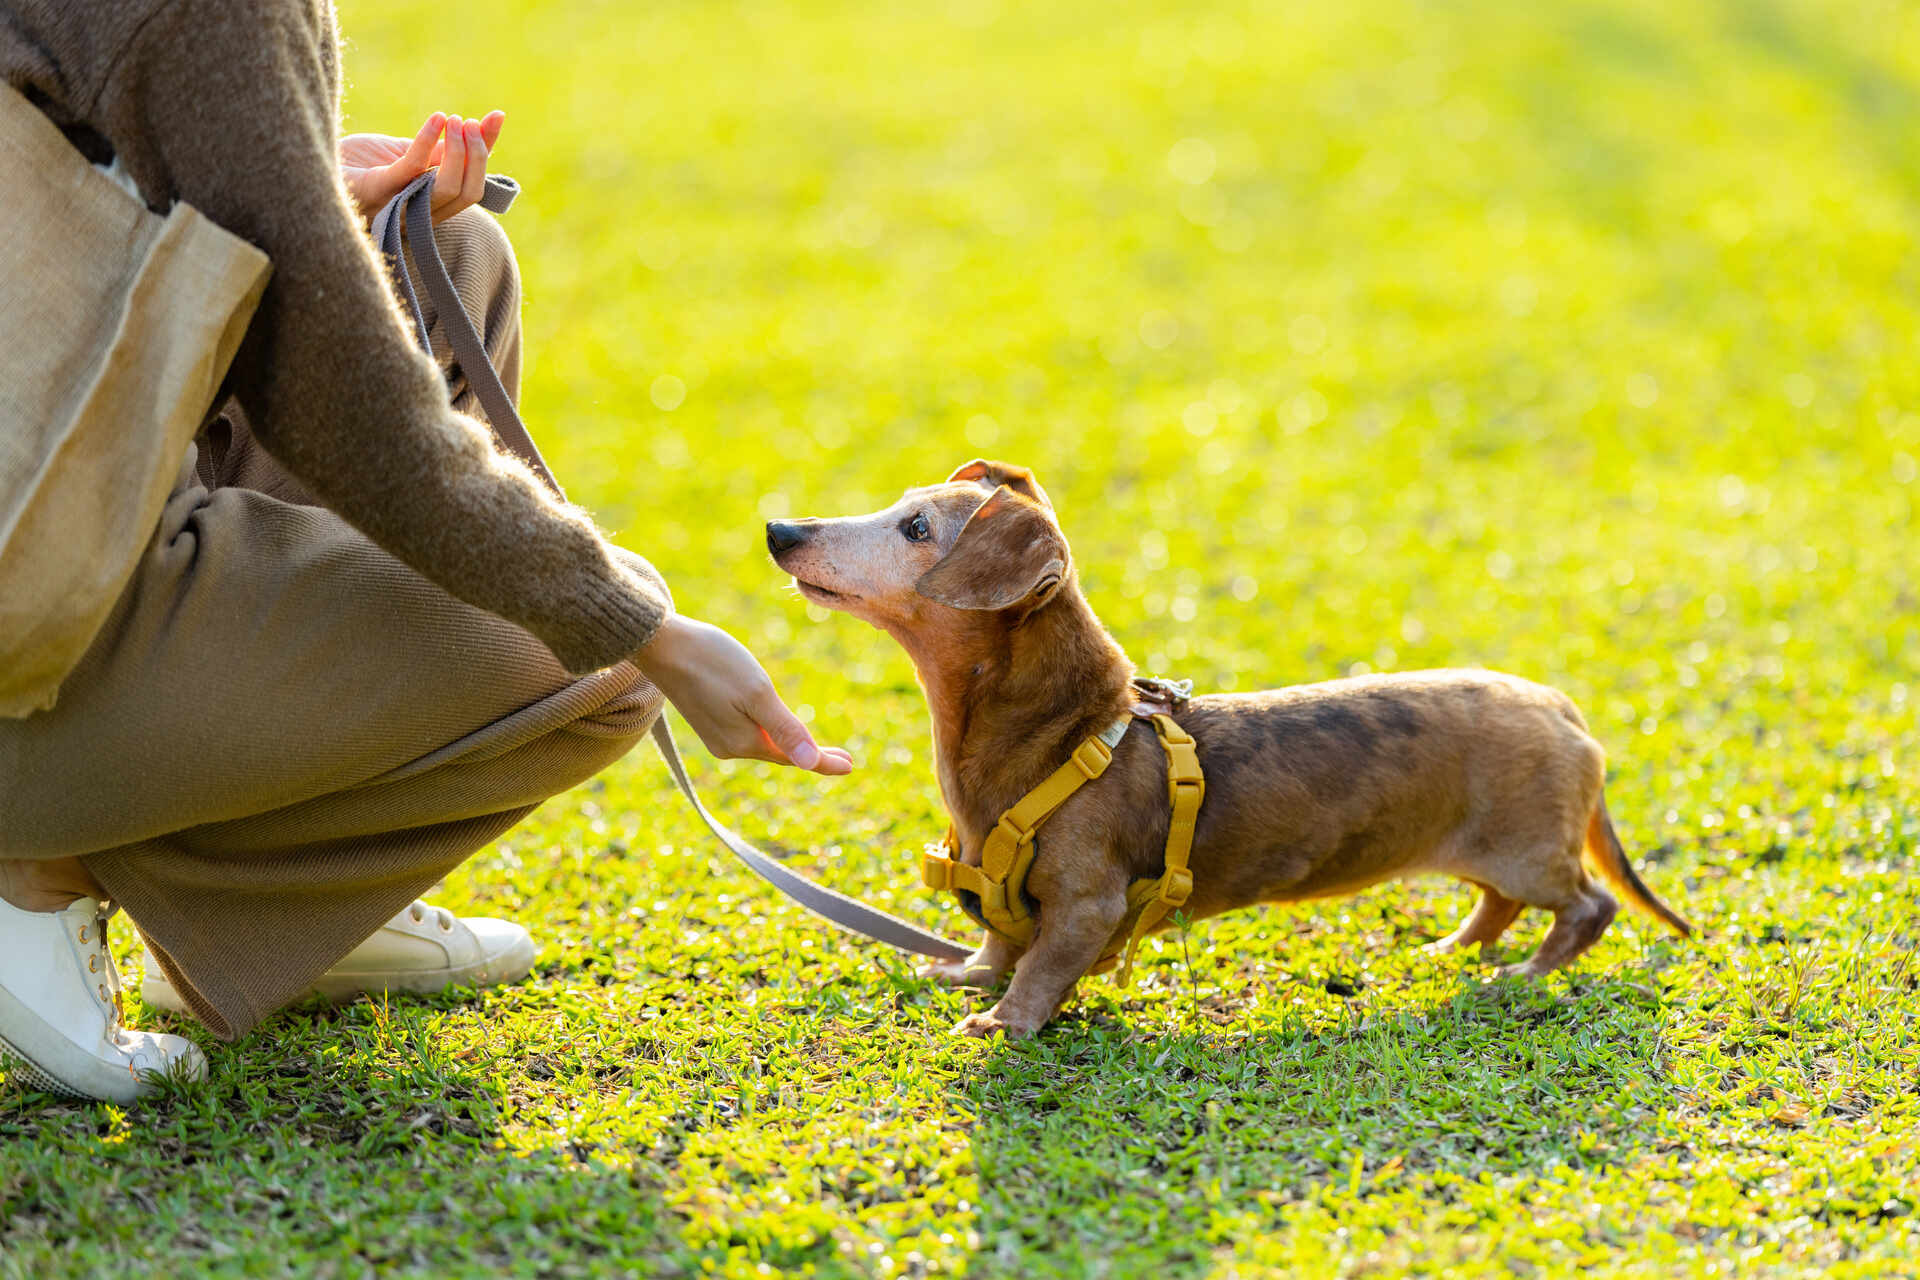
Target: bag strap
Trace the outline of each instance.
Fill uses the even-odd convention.
[[[377,214],[372,223],[372,236],[388,261],[395,288],[415,321],[417,338],[423,350],[431,351],[429,332],[403,250],[402,227],[457,362],[476,395],[501,446],[523,461],[564,500],[564,495],[505,390],[439,256],[432,231],[430,189],[434,174],[432,170],[416,179]],[[655,721],[651,734],[677,786],[714,836],[751,870],[804,908],[843,928],[902,950],[944,960],[964,960],[972,950],[793,872],[718,821],[703,804],[689,779],[664,712]],[[481,206],[495,213],[504,213],[520,190],[514,180],[490,174]]]

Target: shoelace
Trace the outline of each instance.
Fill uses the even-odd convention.
[[[453,913],[444,908],[432,906],[421,900],[415,900],[408,908],[409,917],[416,923],[423,923],[426,917],[425,913],[430,911],[434,913],[436,922],[443,932],[451,931],[455,918]]]
[[[122,997],[122,980],[107,945],[108,924],[112,916],[118,912],[117,904],[107,901],[99,903],[91,924],[82,924],[77,937],[85,950],[90,980],[94,980],[102,1006],[111,1006],[113,1021],[111,1032],[116,1041],[121,1037],[124,1026],[124,1009]]]

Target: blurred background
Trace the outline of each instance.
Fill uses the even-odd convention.
[[[1056,498],[1090,598],[1139,664],[1225,690],[1379,669],[1482,662],[1565,684],[1588,708],[1624,770],[1726,771],[1692,783],[1712,813],[1760,807],[1769,773],[1891,781],[1893,754],[1913,752],[1920,376],[1913,358],[1920,193],[1920,16],[1899,3],[1320,4],[777,4],[471,3],[454,19],[431,6],[343,3],[350,128],[406,133],[431,109],[510,112],[496,165],[527,187],[508,222],[527,276],[528,419],[576,497],[668,574],[682,606],[746,637],[827,737],[912,769],[840,794],[932,797],[923,713],[907,667],[883,637],[794,600],[760,550],[765,517],[864,512],[980,453],[1031,465]]]

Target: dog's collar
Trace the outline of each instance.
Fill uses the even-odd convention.
[[[1165,712],[1136,705],[1124,716],[1078,745],[1070,759],[1005,813],[987,835],[979,867],[963,862],[956,832],[951,824],[942,846],[929,846],[921,858],[922,882],[931,889],[955,891],[966,911],[994,932],[1024,947],[1032,944],[1038,925],[1023,890],[1037,852],[1037,829],[1081,787],[1104,774],[1120,741],[1136,717],[1151,722],[1166,754],[1171,816],[1161,875],[1136,881],[1128,888],[1128,910],[1091,972],[1100,972],[1120,961],[1119,984],[1126,985],[1138,944],[1146,932],[1189,898],[1194,884],[1188,863],[1205,786],[1194,740]],[[1136,681],[1136,690],[1167,696],[1166,705],[1186,701],[1190,682]]]

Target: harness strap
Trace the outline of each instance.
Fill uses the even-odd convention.
[[[1113,760],[1113,752],[1131,720],[1123,716],[1101,732],[1081,742],[1063,765],[1003,814],[985,840],[979,868],[960,862],[956,838],[950,827],[944,854],[929,850],[922,858],[922,880],[928,887],[961,890],[975,895],[987,926],[1025,945],[1031,942],[1036,927],[1021,890],[1036,853],[1035,834],[1040,825],[1085,784],[1101,776]]]
[[[403,252],[402,226],[457,361],[476,395],[501,446],[522,460],[564,500],[559,484],[544,461],[499,378],[457,294],[435,246],[430,213],[430,189],[433,171],[416,179],[376,215],[370,230],[387,259],[395,288],[414,319],[421,349],[431,351],[429,332]],[[686,772],[663,711],[653,725],[652,736],[678,788],[714,836],[748,868],[808,910],[848,930],[902,950],[945,960],[961,960],[973,951],[791,871],[719,822],[703,805]],[[510,179],[490,174],[481,206],[496,214],[506,212],[520,188]]]
[[[1189,899],[1194,882],[1188,865],[1199,811],[1205,795],[1205,783],[1194,740],[1168,715],[1160,712],[1151,719],[1168,759],[1168,781],[1171,815],[1162,876],[1136,885],[1134,890],[1151,890],[1139,894],[1138,914],[1128,935],[1116,981],[1122,987],[1128,984],[1139,943],[1154,926]]]
[[[1003,814],[986,839],[982,865],[989,877],[1005,880],[1019,858],[1019,847],[1031,844],[1035,830],[1083,785],[1101,776],[1112,761],[1114,747],[1125,732],[1128,721],[1124,717],[1101,733],[1078,744],[1068,761]]]
[[[1127,716],[1075,749],[1074,756],[1007,812],[987,835],[980,866],[963,863],[956,833],[950,827],[943,847],[922,854],[922,884],[935,891],[955,891],[975,895],[986,926],[1019,945],[1031,945],[1038,926],[1025,904],[1024,886],[1037,852],[1036,831],[1077,789],[1104,773],[1133,716]],[[1193,882],[1189,862],[1205,785],[1194,739],[1163,711],[1139,716],[1150,721],[1167,757],[1170,822],[1161,875],[1136,881],[1127,890],[1127,911],[1091,972],[1102,973],[1119,963],[1118,984],[1127,985],[1141,938],[1191,897]]]

